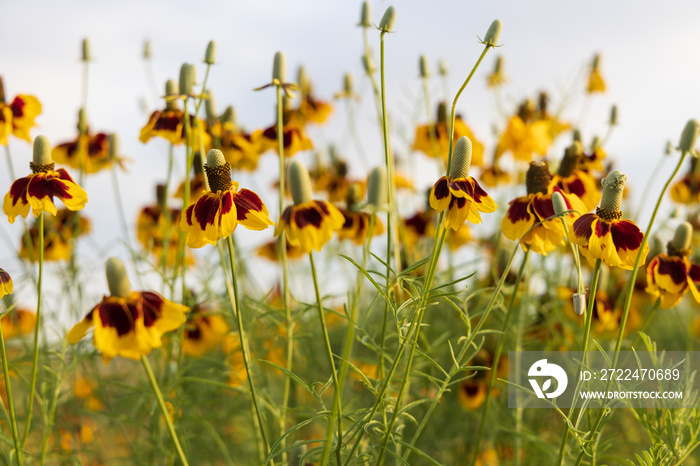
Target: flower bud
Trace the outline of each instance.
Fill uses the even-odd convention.
[[[441,59],[438,64],[438,71],[441,76],[447,76],[449,73],[449,68],[446,60],[445,59]]]
[[[600,138],[597,136],[595,136],[592,141],[591,144],[591,149],[594,151],[598,149],[600,147],[601,143]]]
[[[207,48],[205,54],[204,63],[209,65],[213,65],[215,63],[216,47],[216,43],[212,40],[208,42]]]
[[[368,1],[364,1],[362,5],[361,14],[361,18],[358,27],[369,28],[372,26],[370,19],[370,6]]]
[[[225,110],[223,114],[219,117],[219,119],[222,124],[226,124],[228,123],[234,125],[235,125],[235,109],[231,106],[229,105]]]
[[[109,135],[109,159],[114,161],[117,157],[118,147],[118,139],[117,134],[113,133]]]
[[[186,63],[181,66],[179,78],[179,94],[182,96],[188,96],[193,95],[193,91],[195,80],[195,70],[194,66]]]
[[[82,41],[82,61],[87,62],[92,61],[91,49],[89,39],[85,38]]]
[[[580,130],[577,127],[573,132],[573,141],[581,143],[582,141]]]
[[[570,209],[567,206],[566,201],[563,196],[559,191],[555,191],[552,195],[552,202],[554,211],[557,215],[561,215],[564,211],[565,212]]]
[[[584,315],[586,308],[586,298],[585,294],[579,294],[577,293],[573,295],[573,302],[574,310],[577,315]]]
[[[593,70],[594,70],[598,69],[600,61],[600,54],[596,54],[594,57],[591,65]]]
[[[286,80],[286,61],[285,56],[283,52],[278,51],[274,57],[272,79],[273,77],[273,82],[280,83],[284,83]]]
[[[571,175],[576,167],[579,157],[583,155],[582,145],[579,141],[574,141],[566,150],[563,158],[559,167],[558,175],[562,177],[567,177]]]
[[[33,164],[39,166],[51,164],[53,161],[51,155],[51,146],[47,137],[43,135],[40,135],[34,138],[33,145]]]
[[[618,171],[612,171],[601,182],[603,189],[600,205],[600,208],[609,213],[615,213],[620,211],[622,202],[623,193],[627,177]]]
[[[469,171],[472,158],[472,141],[466,136],[461,136],[455,144],[450,169],[450,177],[454,179],[457,178],[467,178],[469,174]]]
[[[142,55],[144,60],[149,60],[151,57],[151,44],[150,40],[146,40],[144,43],[143,51],[143,55]]]
[[[362,58],[364,70],[369,74],[370,74],[374,73],[376,69],[371,55],[365,54],[364,54]]]
[[[304,165],[296,159],[289,164],[288,171],[290,189],[295,206],[312,201],[311,200],[311,183],[308,171]]]
[[[670,156],[673,151],[673,145],[671,141],[667,141],[666,146],[664,152],[664,154],[668,156],[669,154]]]
[[[496,46],[500,36],[502,28],[502,21],[499,19],[495,19],[491,24],[488,29],[484,38],[483,43],[488,46]]]
[[[672,247],[674,249],[677,251],[688,251],[692,245],[693,233],[693,229],[692,225],[688,222],[682,222],[676,229],[673,240],[669,243],[669,254]]]
[[[177,88],[175,82],[172,80],[167,80],[165,86],[166,109],[172,110],[178,108],[177,94]]]
[[[87,122],[86,113],[84,108],[80,108],[79,111],[77,128],[80,134],[87,134]]]
[[[419,59],[419,69],[421,78],[427,78],[430,76],[430,72],[429,65],[427,59],[425,55],[421,55]]]
[[[344,76],[343,87],[345,94],[349,97],[353,95],[354,93],[354,82],[353,77],[350,73],[346,73]]]
[[[300,66],[298,69],[297,78],[297,83],[299,87],[301,94],[305,95],[309,95],[311,92],[311,81],[306,70],[304,66]]]
[[[204,101],[205,107],[205,112],[208,124],[210,128],[214,126],[218,118],[216,110],[216,104],[212,92],[208,90],[208,98]]]
[[[383,33],[390,33],[395,23],[397,15],[397,12],[394,6],[389,6],[385,12],[379,24],[378,29]]]
[[[122,298],[127,297],[131,292],[131,287],[127,275],[126,269],[122,261],[116,257],[112,257],[106,261],[106,276],[111,296]]]
[[[382,208],[387,202],[387,179],[386,168],[383,166],[378,166],[371,171],[368,180],[368,205],[376,209]]]
[[[680,140],[679,146],[679,150],[683,153],[690,152],[694,150],[698,137],[698,132],[700,128],[700,123],[694,119],[690,119],[687,123],[682,133]]]
[[[613,105],[611,109],[610,118],[610,126],[616,126],[618,123],[618,110],[617,105]]]

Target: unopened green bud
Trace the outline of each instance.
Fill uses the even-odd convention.
[[[673,240],[670,242],[670,246],[674,249],[678,251],[689,251],[692,244],[693,234],[693,229],[692,225],[688,222],[682,222],[676,229]]]
[[[216,47],[216,43],[212,40],[208,42],[207,48],[205,54],[204,63],[209,65],[213,65],[215,63]]]
[[[288,171],[290,189],[295,206],[312,201],[311,200],[311,183],[308,171],[304,165],[299,160],[294,160],[289,164]]]
[[[79,110],[78,119],[78,123],[77,127],[80,134],[86,134],[88,125],[87,122],[86,113],[84,108],[80,108]]]
[[[358,27],[369,28],[372,26],[370,19],[370,6],[368,1],[364,1],[362,5],[361,14],[361,18]]]
[[[449,73],[449,67],[447,62],[445,59],[441,59],[438,64],[438,71],[441,76],[447,76]]]
[[[205,112],[208,123],[210,127],[214,126],[218,118],[216,110],[216,105],[213,94],[209,90],[208,92],[209,94],[207,99],[205,101]]]
[[[430,76],[430,72],[429,65],[427,59],[424,55],[421,55],[419,59],[419,66],[420,76],[423,78],[427,78]]]
[[[131,288],[124,263],[119,259],[115,257],[112,257],[106,261],[106,276],[111,296],[122,298],[127,297],[131,292]]]
[[[497,19],[492,22],[487,31],[484,37],[483,43],[488,46],[496,46],[500,36],[503,25],[501,19]]]
[[[552,200],[554,212],[558,215],[560,215],[568,210],[569,210],[567,206],[566,202],[563,196],[559,191],[555,191],[552,195]]]
[[[352,96],[354,93],[354,82],[353,77],[350,73],[346,73],[344,76],[343,87],[344,91],[347,96]]]
[[[109,135],[109,158],[114,161],[117,157],[118,147],[118,139],[117,134],[113,133]]]
[[[683,153],[690,152],[694,150],[698,137],[698,133],[700,129],[700,123],[694,119],[690,119],[687,123],[682,133],[680,140],[679,146],[679,150]]]
[[[151,44],[150,40],[146,40],[144,43],[143,52],[143,59],[148,60],[151,58]]]
[[[348,189],[348,192],[346,198],[346,203],[349,210],[353,210],[355,205],[359,202],[360,198],[360,191],[359,187],[356,183],[352,183]]]
[[[307,72],[304,66],[300,66],[298,69],[297,78],[297,83],[299,87],[300,92],[304,95],[309,95],[311,92],[311,81]]]
[[[581,143],[582,142],[581,133],[579,129],[577,127],[573,132],[573,141]]]
[[[219,118],[222,124],[228,123],[236,125],[235,124],[235,109],[231,106],[229,105],[225,110],[224,112]]]
[[[371,55],[365,54],[364,54],[362,58],[364,70],[369,74],[370,74],[374,73],[376,69]]]
[[[82,61],[87,62],[92,61],[91,49],[89,39],[85,38],[82,41]]]
[[[667,141],[666,146],[664,152],[665,155],[671,155],[673,151],[673,145],[671,141]]]
[[[179,94],[182,96],[188,96],[193,95],[193,91],[195,82],[195,70],[194,66],[186,63],[181,66],[179,78]]]
[[[586,298],[585,294],[579,294],[577,293],[573,295],[573,302],[574,310],[577,315],[584,315],[586,308]]]
[[[610,126],[616,126],[618,123],[618,110],[617,105],[613,105],[611,109],[610,120]]]
[[[502,73],[503,63],[503,59],[502,55],[498,55],[496,59],[494,67],[493,74],[499,75],[498,74]]]
[[[591,149],[594,151],[598,149],[600,147],[601,143],[600,138],[597,136],[595,136],[592,141],[591,145]]]
[[[166,108],[171,110],[178,108],[178,104],[177,97],[178,96],[176,84],[173,80],[167,80],[165,86]]]
[[[602,196],[600,204],[600,208],[609,213],[615,213],[620,211],[622,202],[623,193],[627,177],[618,171],[612,171],[601,182],[603,189]]]
[[[368,180],[368,205],[376,209],[382,208],[387,202],[387,179],[386,168],[383,166],[378,166],[371,171]]]
[[[33,163],[38,166],[47,165],[53,162],[51,155],[51,146],[49,141],[47,137],[43,135],[40,135],[34,138],[33,145]]]
[[[397,12],[394,6],[389,6],[385,12],[379,24],[378,29],[383,33],[390,33],[396,21]]]
[[[273,77],[273,82],[282,83],[286,82],[286,60],[285,56],[283,52],[278,51],[274,57],[272,79]]]
[[[461,136],[455,144],[453,154],[450,170],[450,177],[454,179],[457,178],[467,178],[469,174],[470,166],[472,158],[472,141],[466,136]]]

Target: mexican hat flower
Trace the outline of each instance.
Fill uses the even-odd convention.
[[[442,102],[438,105],[437,114],[437,122],[432,125],[427,124],[416,127],[413,149],[434,158],[441,155],[446,163],[449,152],[449,121],[446,104]],[[454,125],[454,132],[453,141],[457,141],[466,135],[472,143],[472,164],[476,166],[481,165],[483,160],[484,146],[476,137],[470,128],[459,115],[456,115]],[[433,146],[433,136],[435,139],[436,147]],[[438,154],[435,150],[439,150]]]
[[[313,149],[314,145],[307,135],[302,126],[292,122],[286,123],[287,117],[283,126],[282,136],[283,142],[283,150],[285,157],[290,157],[301,151]],[[260,155],[270,150],[278,151],[277,130],[277,125],[274,124],[263,130],[256,130],[251,136],[251,140],[254,145],[259,148]],[[286,111],[284,115],[290,115]]]
[[[321,125],[326,123],[333,109],[331,104],[316,97],[313,92],[313,86],[304,66],[298,68],[297,82],[300,93],[300,102],[297,108],[293,112],[289,121],[299,126],[304,126],[309,123]]]
[[[499,55],[496,59],[493,71],[487,76],[487,86],[491,88],[497,88],[501,86],[506,83],[508,79],[503,71],[503,57]]]
[[[51,158],[50,144],[46,136],[37,136],[34,141],[34,151],[33,162],[29,162],[32,174],[14,181],[4,199],[3,210],[12,224],[18,215],[26,218],[31,208],[35,217],[38,217],[43,210],[56,216],[57,209],[52,198],[56,197],[62,200],[67,209],[75,211],[82,209],[87,202],[87,193],[75,183],[65,169],[54,170],[55,165]]]
[[[0,297],[11,294],[13,291],[13,284],[12,280],[10,276],[7,272],[0,268]]]
[[[605,92],[606,88],[605,82],[599,70],[600,55],[596,54],[591,65],[589,73],[587,80],[587,85],[586,92],[590,94],[592,93]]]
[[[16,307],[11,311],[4,315],[0,320],[0,327],[5,339],[9,339],[18,336],[31,334],[36,324],[36,313],[26,309]]]
[[[87,131],[86,134],[81,134],[73,141],[62,143],[54,147],[52,154],[52,158],[56,163],[66,165],[75,169],[82,169],[85,173],[90,174],[96,173],[102,170],[111,168],[114,162],[119,160],[110,156],[110,135],[103,133],[91,134]]]
[[[553,186],[558,187],[563,193],[576,195],[582,201],[585,206],[585,213],[596,207],[600,201],[601,195],[596,185],[596,182],[592,175],[585,171],[576,169],[583,154],[580,142],[575,142],[567,148],[564,156],[559,167],[558,173],[554,175],[551,182]]]
[[[440,177],[431,189],[429,201],[431,207],[440,213],[447,210],[445,221],[445,228],[456,230],[467,220],[472,223],[479,224],[482,220],[479,212],[488,213],[494,212],[498,207],[493,200],[469,174],[472,152],[472,144],[468,137],[464,136],[456,142],[449,176]]]
[[[211,149],[207,155],[205,169],[206,174],[211,190],[202,195],[196,203],[190,205],[186,210],[180,221],[180,228],[187,233],[187,245],[193,248],[200,248],[208,243],[214,245],[220,239],[225,238],[232,234],[238,224],[252,230],[263,230],[274,224],[269,218],[267,207],[254,192],[246,189],[238,190],[239,184],[231,180],[230,173],[230,164],[226,162],[222,152],[216,149]]]
[[[30,95],[22,94],[17,95],[9,104],[6,103],[2,79],[0,76],[0,145],[7,145],[11,134],[19,138],[27,141],[31,141],[29,130],[35,126],[35,119],[41,112],[42,108],[41,104],[36,97]]]
[[[659,254],[651,260],[647,267],[647,283],[646,292],[653,296],[660,298],[660,304],[662,308],[667,309],[674,307],[680,302],[685,293],[689,290],[696,302],[700,304],[700,294],[696,282],[700,285],[700,266],[689,262],[689,256],[692,250],[692,237],[693,231],[692,226],[687,222],[683,222],[677,229],[673,240],[667,244],[667,254]]]
[[[694,157],[690,159],[690,166],[688,172],[670,187],[670,192],[672,200],[675,202],[688,205],[699,204],[700,202],[700,170],[698,166],[698,158]]]
[[[356,183],[351,185],[348,191],[346,202],[347,208],[340,210],[345,219],[343,226],[338,232],[338,239],[348,239],[352,241],[357,245],[363,245],[369,236],[376,236],[381,235],[384,231],[384,225],[373,213],[361,210],[359,204],[359,200],[361,196],[362,186]],[[369,185],[368,206],[374,211],[382,207],[386,202],[386,171],[382,169],[384,167],[377,167],[371,173],[369,179]],[[373,219],[374,223],[371,230],[369,230]]]
[[[183,350],[184,354],[196,357],[200,357],[217,347],[222,341],[228,332],[229,327],[225,320],[221,315],[213,313],[207,310],[206,306],[199,304],[193,308],[188,321],[185,325],[183,343]]]
[[[547,162],[531,162],[526,177],[527,195],[511,201],[507,212],[502,221],[502,231],[506,238],[516,241],[522,238],[521,245],[523,249],[527,248],[539,254],[546,255],[564,242],[565,229],[559,218],[544,221],[555,214],[552,196],[554,192],[559,192],[562,196],[566,205],[566,209],[584,213],[586,208],[577,196],[564,193],[557,187],[552,188],[551,183],[552,176]],[[563,217],[569,228],[578,214],[571,213]],[[538,221],[543,223],[530,230]]]
[[[46,217],[44,221],[44,261],[54,261],[69,260],[72,252],[74,239],[89,234],[92,229],[90,220],[86,217],[68,209],[63,208],[58,210],[55,217]],[[39,221],[35,220],[24,235],[28,234],[32,241],[21,240],[20,257],[35,262],[39,262]]]
[[[637,256],[640,251],[643,238],[643,234],[634,222],[622,219],[621,205],[626,176],[617,171],[613,171],[602,181],[603,191],[600,206],[596,208],[596,213],[588,213],[581,216],[574,222],[570,240],[573,244],[578,244],[580,251],[592,265],[596,259],[601,259],[607,266],[632,270]],[[641,264],[645,262],[650,247],[646,245],[642,253]]]
[[[275,236],[285,233],[289,243],[300,247],[304,253],[311,253],[312,250],[321,251],[322,247],[331,239],[333,233],[341,229],[345,221],[343,214],[329,202],[311,199],[311,184],[308,172],[300,162],[294,160],[289,167],[289,184],[294,204],[284,210],[276,227]]]
[[[90,328],[94,327],[94,344],[100,352],[105,363],[117,355],[131,359],[139,359],[143,356],[148,355],[153,348],[161,347],[163,334],[176,330],[185,323],[189,307],[169,301],[154,291],[132,291],[122,262],[116,258],[110,258],[106,265],[106,274],[111,296],[106,296],[88,313],[86,317],[69,331],[67,339],[72,345],[82,339]]]

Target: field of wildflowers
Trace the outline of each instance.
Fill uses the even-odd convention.
[[[44,110],[41,92],[0,77],[0,144],[5,150],[0,281],[0,357],[0,459],[7,465],[58,464],[483,465],[576,464],[692,465],[700,463],[700,396],[692,389],[680,408],[642,409],[605,402],[542,410],[507,405],[509,351],[612,351],[614,368],[622,351],[694,351],[700,348],[700,257],[692,248],[700,242],[700,165],[696,148],[700,124],[692,118],[674,133],[642,179],[627,179],[628,168],[606,150],[620,122],[616,105],[601,115],[587,114],[590,103],[608,91],[601,55],[592,51],[568,98],[557,101],[546,91],[514,98],[509,91],[500,19],[468,33],[481,47],[456,92],[450,89],[448,63],[417,56],[418,91],[412,105],[418,116],[409,128],[387,93],[389,43],[400,30],[400,15],[392,5],[374,13],[364,1],[353,20],[362,32],[362,76],[343,75],[335,95],[320,95],[305,66],[291,73],[283,51],[269,57],[271,72],[254,91],[276,111],[267,125],[252,129],[228,102],[217,102],[209,78],[217,73],[217,42],[202,44],[202,63],[186,64],[154,94],[159,104],[143,115],[138,136],[103,131],[87,114],[88,80],[94,60],[90,40],[81,42],[82,94],[75,135],[52,141],[36,126]],[[129,171],[140,165],[121,151],[120,139],[134,138],[163,156],[149,165],[160,181],[137,206],[124,205],[134,199]],[[491,140],[476,133],[459,100],[476,80],[484,80],[498,116]],[[118,220],[110,238],[96,238],[86,209],[94,195],[111,203],[99,206]],[[571,114],[599,120],[600,134],[586,133]],[[342,136],[324,133],[331,119],[341,119]],[[148,77],[152,62],[151,41],[141,51]],[[662,163],[673,167],[661,184],[653,183]],[[628,182],[643,195],[629,196]]]

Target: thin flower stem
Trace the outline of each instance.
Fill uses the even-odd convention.
[[[254,375],[251,370],[250,353],[247,340],[243,326],[242,311],[240,304],[237,279],[236,277],[235,256],[233,244],[231,236],[228,236],[228,247],[230,260],[231,274],[234,292],[234,300],[231,304],[235,311],[235,317],[237,321],[241,350],[245,367],[252,400],[253,410],[258,422],[259,432],[264,452],[260,451],[261,460],[264,462],[266,456],[270,453],[268,440],[265,431],[265,425],[264,420],[258,400],[257,394],[254,383]],[[270,459],[270,464],[274,465],[274,461]]]
[[[286,235],[281,233],[278,240],[279,253],[282,265],[283,295],[283,303],[285,318],[285,324],[287,344],[286,351],[286,368],[291,374],[293,369],[294,343],[294,326],[291,313],[290,294],[288,279],[288,269]],[[276,89],[277,133],[279,168],[279,216],[281,217],[284,210],[285,196],[285,164],[283,134],[283,106],[282,85],[277,85]],[[286,432],[286,428],[291,386],[291,377],[285,377],[284,384],[282,404],[279,421],[280,433]],[[281,448],[285,449],[286,439],[281,442]],[[282,455],[282,461],[286,462],[287,452]]]
[[[597,259],[595,263],[592,275],[591,288],[589,293],[585,318],[583,339],[582,343],[583,363],[586,364],[586,353],[591,332],[593,308],[595,303],[601,267],[602,263],[601,259]],[[560,466],[563,464],[566,447],[570,430],[568,421],[564,428],[564,432],[560,446],[557,464]],[[568,413],[568,420],[571,420],[574,410],[572,406]],[[575,397],[579,394],[576,392]]]
[[[342,443],[343,434],[342,425],[342,411],[340,385],[331,347],[330,342],[321,295],[319,290],[317,274],[312,251],[309,256],[315,293],[326,354],[328,359],[331,370],[334,389],[334,400],[333,413],[337,412],[338,422],[338,442]],[[335,421],[335,417],[330,415],[328,433],[324,447],[321,463],[322,466],[327,465],[330,457],[332,438],[332,434]],[[336,459],[338,465],[342,464],[340,453],[340,447],[336,451]]]
[[[39,270],[37,284],[37,304],[36,319],[34,335],[34,342],[33,363],[31,377],[29,396],[29,402],[27,408],[27,418],[21,445],[21,448],[24,448],[31,429],[32,414],[38,374],[39,362],[39,334],[41,326],[42,289],[43,273],[44,249],[44,212],[40,211],[38,228],[39,236]]]
[[[146,356],[142,356],[141,360],[151,386],[153,390],[163,416],[179,457],[184,466],[188,466],[189,464],[180,443],[172,421],[166,405],[156,379],[149,362]]]
[[[641,259],[653,225],[664,197],[665,193],[674,179],[687,156],[688,152],[682,152],[680,159],[673,172],[666,182],[659,196],[648,225],[644,233],[643,237],[630,278],[623,310],[623,314],[614,352],[612,368],[616,368],[619,360],[620,350],[628,317],[636,279],[641,263]],[[607,410],[601,409],[593,430],[590,431],[590,438],[596,435],[598,429],[602,422]],[[576,464],[580,464],[583,458],[584,452],[582,449],[578,458]],[[609,380],[607,391],[613,380]]]
[[[365,69],[366,73],[370,81],[372,87],[375,104],[377,110],[377,114],[380,127],[382,126],[382,117],[381,100],[379,88],[372,72],[368,69]],[[365,55],[368,61],[371,59],[371,51],[368,38],[367,28],[363,28],[363,41],[364,45]]]
[[[506,314],[498,344],[495,352],[492,365],[490,378],[480,422],[474,449],[473,463],[476,462],[479,452],[480,441],[483,435],[487,417],[489,403],[498,371],[498,367],[506,338],[509,323],[512,316],[517,295],[518,290],[520,286],[529,254],[529,247],[526,251],[522,261],[514,284],[513,291]],[[406,460],[408,457],[409,449],[407,453]],[[420,434],[417,430],[416,434]]]
[[[2,358],[2,363],[9,413],[11,424],[12,434],[18,466],[22,466],[22,448],[20,444],[16,418],[9,374],[9,368],[5,345],[4,336],[2,332],[2,327],[0,324],[0,355]]]
[[[190,181],[193,162],[192,141],[192,131],[190,123],[190,117],[188,111],[188,98],[185,98],[183,116],[184,120],[185,136],[186,163],[185,172],[185,179],[183,199],[183,207],[180,215],[185,215],[185,211],[189,207],[191,191]],[[182,285],[182,291],[183,303],[187,293],[185,282],[186,269],[185,252],[185,233],[181,230],[178,231],[178,252],[175,270],[175,275],[180,274]],[[173,288],[175,285],[175,278],[173,281]]]

